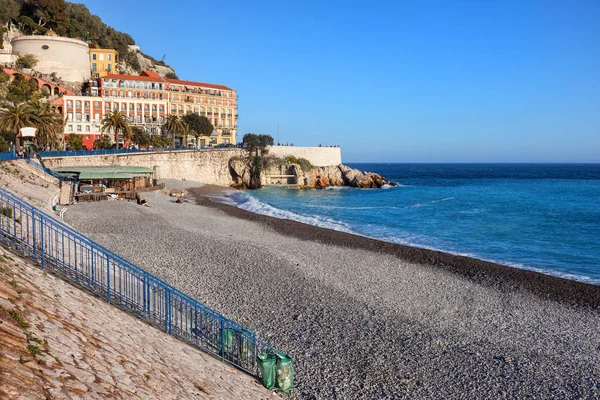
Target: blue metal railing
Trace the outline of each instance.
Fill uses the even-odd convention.
[[[194,150],[193,148],[181,147],[164,147],[166,148],[143,149],[138,149],[134,148],[130,149],[127,148],[123,149],[84,150],[74,151],[75,150],[63,151],[39,151],[40,156],[45,157],[55,157],[78,156],[103,155],[116,154],[139,153],[144,153],[162,151],[190,151]]]
[[[257,375],[256,354],[277,350],[258,339],[254,333],[236,323],[88,238],[61,222],[15,196],[6,190],[0,187],[0,240],[11,246],[24,255],[39,260],[42,269],[50,269],[67,280],[75,282],[104,298],[111,303],[132,312],[168,333],[223,360],[245,371]]]
[[[55,178],[60,180],[61,181],[71,181],[76,182],[76,178],[72,177],[67,177],[60,174],[47,167],[39,162],[34,161],[32,158],[27,158],[26,161],[28,164],[33,166],[41,170]]]
[[[13,152],[4,152],[0,153],[0,161],[4,161],[13,160],[17,158],[15,153]]]

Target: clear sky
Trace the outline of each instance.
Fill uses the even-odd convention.
[[[144,52],[173,66],[181,79],[224,84],[239,91],[239,137],[248,132],[271,134],[277,141],[277,121],[280,121],[280,141],[302,146],[341,144],[344,162],[600,162],[600,0],[476,1],[345,1],[327,0],[229,1],[83,0],[90,10],[118,30],[129,33]]]

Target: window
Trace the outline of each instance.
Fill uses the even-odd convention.
[[[112,60],[112,54],[107,54],[107,60],[110,61]]]
[[[107,66],[107,71],[110,72],[112,71],[112,66],[109,62]]]
[[[85,101],[84,103],[84,107],[85,109],[89,109],[90,107],[90,103],[89,101]]]
[[[82,131],[82,125],[77,125],[77,131],[80,132]]]
[[[97,58],[97,54],[92,54],[92,60],[96,60]],[[94,64],[95,66],[95,63]]]
[[[159,110],[160,112],[164,112],[164,106],[162,105],[160,105]]]
[[[76,121],[82,121],[82,113],[78,112],[77,114],[76,112]]]
[[[104,54],[99,54],[99,60],[102,60],[100,61],[104,60]]]
[[[67,115],[67,119],[68,121],[72,121],[73,119],[73,113],[68,113]]]
[[[94,108],[96,109],[100,109],[100,102],[96,101],[95,103],[94,101]]]
[[[90,115],[91,114],[87,113],[85,115],[85,120],[86,122],[90,122]]]
[[[100,120],[100,113],[95,113],[95,118],[94,118],[96,122],[99,122]]]
[[[77,109],[81,108],[81,101],[76,101],[76,108],[79,108]]]
[[[73,125],[68,125],[68,132],[73,132]]]
[[[111,109],[111,105],[110,102],[106,102],[108,103],[105,103],[105,108],[106,110],[110,110]]]
[[[67,106],[68,108],[72,108],[72,101],[70,100],[67,101]]]
[[[134,104],[130,103],[129,106],[129,110],[132,111],[134,110]]]
[[[199,112],[199,108],[196,106],[194,106],[194,113],[198,113]]]
[[[92,71],[95,72],[97,71],[97,65],[96,63],[92,63]]]
[[[141,111],[142,109],[142,108],[141,104],[137,104],[137,111]]]
[[[152,105],[152,111],[155,112],[157,111],[157,106],[156,105]]]
[[[86,125],[86,132],[90,132],[91,130],[91,129],[90,125]],[[89,136],[86,136],[86,139],[89,139]]]
[[[171,113],[175,113],[176,111],[176,106],[174,103],[171,108]]]
[[[144,105],[144,111],[147,112],[149,111],[149,107],[146,103],[146,105]]]
[[[126,111],[127,110],[127,106],[126,103],[122,103],[121,105],[121,109],[122,111]]]
[[[139,115],[137,117],[137,122],[140,123],[142,122],[142,117],[143,116]]]

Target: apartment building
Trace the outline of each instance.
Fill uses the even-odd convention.
[[[237,131],[237,96],[236,91],[228,87],[220,85],[197,82],[172,79],[166,79],[167,82],[166,89],[169,93],[169,112],[174,115],[183,116],[188,113],[194,112],[207,117],[216,129],[208,139],[199,138],[202,140],[208,140],[207,144],[235,144]]]
[[[118,61],[118,51],[111,49],[89,48],[90,60],[90,64],[91,74],[92,78],[99,78],[115,72]]]
[[[194,112],[207,117],[215,128],[211,137],[199,137],[199,146],[226,144],[235,144],[237,131],[237,95],[235,90],[222,85],[163,78],[151,71],[145,71],[139,76],[116,74],[108,74],[93,82],[88,93],[92,96],[64,96],[53,103],[66,119],[65,136],[72,134],[84,135],[84,146],[91,148],[95,139],[100,137],[101,121],[109,110],[119,110],[126,114],[132,126],[141,126],[148,134],[156,135],[161,133],[161,127],[169,114],[183,116],[188,113]]]
[[[138,126],[146,130],[150,134],[161,134],[161,125],[165,123],[167,112],[167,101],[163,100],[126,97],[63,96],[53,102],[57,110],[66,118],[65,137],[71,134],[83,135],[83,145],[89,149],[93,148],[93,142],[101,136],[101,124],[103,117],[112,110],[118,110],[127,115],[130,126]]]

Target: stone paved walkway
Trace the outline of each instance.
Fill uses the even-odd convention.
[[[5,248],[0,246],[0,398],[17,399],[264,399],[279,398],[276,394],[263,388],[255,379],[165,334],[159,330],[89,294],[39,269]]]

